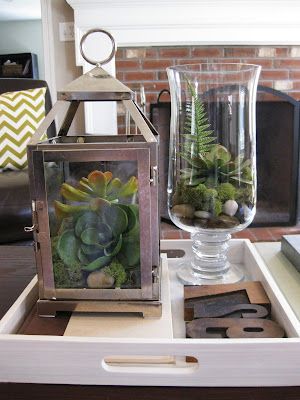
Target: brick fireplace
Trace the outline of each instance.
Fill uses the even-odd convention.
[[[258,64],[262,66],[262,71],[260,76],[259,85],[270,87],[288,94],[298,100],[300,100],[300,46],[218,46],[211,45],[207,46],[175,46],[129,47],[119,48],[116,55],[116,76],[123,82],[134,89],[140,84],[144,86],[148,108],[150,103],[156,102],[159,92],[163,89],[168,87],[166,68],[171,65],[192,63],[211,62],[235,62]]]

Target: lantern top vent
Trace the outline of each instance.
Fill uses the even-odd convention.
[[[133,99],[133,92],[126,86],[106,72],[102,67],[96,67],[89,72],[83,75],[71,82],[61,90],[58,93],[58,99],[68,101],[112,101],[129,100]]]
[[[68,101],[112,101],[129,100],[133,99],[133,92],[126,86],[114,77],[107,73],[102,67],[103,65],[107,63],[115,56],[116,50],[115,42],[113,36],[105,30],[101,29],[94,29],[87,32],[82,38],[80,44],[80,51],[83,58],[89,63],[96,66],[95,68],[71,82],[64,88],[58,92],[58,99]],[[84,44],[87,37],[93,33],[104,33],[110,38],[112,45],[112,49],[110,54],[106,59],[97,61],[89,59],[84,52]]]

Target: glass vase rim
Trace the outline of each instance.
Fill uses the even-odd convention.
[[[221,62],[203,62],[199,63],[190,63],[171,66],[166,68],[167,71],[170,70],[178,72],[185,72],[197,74],[201,73],[205,74],[206,73],[214,74],[212,73],[237,73],[251,71],[255,70],[259,70],[263,67],[262,66],[258,64],[246,63],[237,63],[229,62],[231,63]],[[201,65],[206,66],[210,65],[219,66],[223,65],[226,66],[231,66],[229,65],[235,66],[239,65],[244,67],[248,67],[248,68],[236,70],[214,70],[208,69],[210,70],[206,70],[198,69],[200,70],[185,69],[185,67],[199,66],[203,66]]]

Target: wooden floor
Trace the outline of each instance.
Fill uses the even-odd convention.
[[[13,303],[18,296],[27,285],[36,273],[33,248],[32,246],[6,246],[0,245],[0,281],[1,285],[0,296],[0,319]]]

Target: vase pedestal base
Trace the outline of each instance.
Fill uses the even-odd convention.
[[[183,284],[188,285],[210,285],[217,284],[236,283],[242,281],[244,278],[244,273],[241,267],[234,264],[230,264],[230,267],[221,275],[217,275],[211,276],[200,273],[194,270],[192,266],[191,267],[191,262],[185,261],[187,262],[182,263],[177,271],[177,275],[179,279]]]

